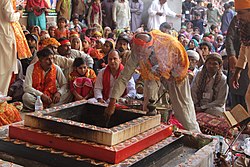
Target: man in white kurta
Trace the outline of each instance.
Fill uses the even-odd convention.
[[[95,85],[94,93],[95,97],[95,99],[103,99],[102,91],[103,89],[102,79],[103,81],[103,75],[105,68],[103,69],[101,69],[98,74]],[[128,93],[127,96],[130,97],[134,97],[136,94],[135,83],[133,78],[131,78],[128,83],[126,88],[127,88]],[[110,95],[111,93],[116,79],[112,76],[110,78],[110,85],[111,89],[110,90]]]
[[[52,65],[53,65],[52,61],[53,57],[53,52],[51,51],[49,55],[46,53],[44,53],[44,50],[48,50],[49,49],[44,49],[38,52],[38,58],[40,54],[45,54],[41,56],[40,55],[39,61],[28,66],[24,84],[24,93],[23,97],[22,97],[25,109],[30,110],[34,110],[37,96],[41,96],[43,103],[49,98],[50,98],[48,94],[46,94],[45,90],[39,90],[34,87],[34,72],[36,64],[40,62],[42,69],[43,67],[42,63],[48,65],[46,64],[50,64],[50,66],[47,70],[43,69],[43,80],[41,79],[41,81],[40,85],[44,85],[48,86],[50,84],[46,83],[45,84],[46,81],[53,82],[47,78],[52,69]],[[67,81],[60,67],[54,64],[56,71],[56,83],[55,81],[56,87],[56,93],[52,93],[52,88],[49,89],[49,91],[53,97],[51,97],[52,102],[48,103],[47,107],[51,107],[60,105],[68,102],[69,101],[70,93],[68,89]],[[56,94],[60,94],[57,97],[58,100],[55,100],[55,98]],[[43,81],[44,80],[44,84],[43,82],[42,84]]]
[[[113,18],[114,23],[116,24],[116,28],[118,29],[129,28],[130,26],[130,21],[131,17],[130,10],[129,2],[126,0],[116,0],[114,3],[112,10]]]
[[[115,82],[115,81],[119,75],[119,68],[121,64],[121,59],[117,51],[112,51],[108,56],[108,65],[107,67],[100,70],[96,79],[94,90],[94,94],[95,100],[93,99],[90,100],[90,102],[95,102],[97,101],[103,103],[109,102],[109,97],[105,99],[104,94],[105,85],[103,85],[103,82],[105,70],[108,66],[111,70],[109,85],[109,94],[110,96]],[[127,90],[125,91],[127,92],[126,96],[129,97],[135,97],[136,93],[135,84],[134,79],[131,77],[126,87]],[[109,81],[104,81],[107,82]]]
[[[160,29],[159,28],[162,23],[167,21],[167,16],[174,17],[181,17],[181,14],[178,14],[174,12],[168,7],[167,0],[154,0],[150,6],[148,10],[149,17],[148,22],[148,30],[156,29]]]
[[[11,0],[1,0],[0,3],[1,8],[0,11],[0,52],[1,50],[0,57],[0,91],[5,95],[7,95],[9,84],[11,79],[12,73],[13,72],[17,73],[17,63],[16,44],[14,32],[10,23],[18,21],[19,19],[22,15],[22,11],[15,12],[12,6]]]

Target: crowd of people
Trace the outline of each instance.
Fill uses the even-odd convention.
[[[159,96],[167,92],[170,98],[165,100],[171,104],[175,117],[184,128],[190,131],[200,133],[200,128],[196,118],[196,113],[202,112],[218,117],[222,117],[224,111],[229,110],[239,103],[248,111],[250,107],[249,66],[249,32],[250,28],[249,13],[250,5],[249,0],[235,0],[235,8],[233,1],[224,0],[220,1],[186,0],[182,2],[182,13],[176,13],[169,8],[166,0],[153,0],[148,9],[144,8],[144,2],[140,0],[86,0],[58,0],[56,4],[57,22],[46,22],[46,14],[51,10],[47,0],[28,0],[25,10],[28,14],[27,27],[18,22],[24,11],[20,8],[16,8],[15,0],[1,0],[0,6],[4,7],[0,10],[0,93],[0,126],[21,120],[20,112],[11,104],[3,100],[6,96],[12,97],[12,102],[23,102],[22,112],[32,112],[36,109],[35,104],[40,95],[43,108],[47,108],[81,100],[87,100],[91,103],[100,103],[107,104],[104,115],[107,122],[114,112],[120,97],[143,100],[143,110],[150,116],[158,113],[148,108],[149,102],[158,101]],[[181,29],[176,31],[168,21],[168,17],[181,18]],[[148,15],[148,25],[142,24],[142,13],[147,10]]]
[[[15,9],[14,1],[4,0],[5,10],[0,16],[1,24],[6,35],[1,36],[0,48],[2,48],[2,54],[0,63],[0,91],[12,97],[13,101],[22,101],[24,105],[23,111],[34,111],[36,98],[40,96],[45,108],[85,99],[91,102],[110,103],[105,116],[112,116],[115,102],[120,96],[133,99],[144,97],[144,110],[147,110],[147,104],[150,99],[157,100],[163,89],[168,90],[172,106],[176,116],[186,129],[200,132],[199,127],[196,121],[195,112],[205,112],[220,117],[225,110],[240,104],[247,110],[247,104],[245,98],[249,82],[247,69],[242,59],[241,66],[236,64],[239,55],[242,38],[240,38],[239,23],[233,2],[223,2],[223,10],[219,9],[211,2],[185,0],[182,4],[182,13],[175,13],[168,6],[166,0],[153,0],[148,10],[149,17],[147,26],[142,24],[143,0],[102,0],[85,1],[79,0],[59,0],[56,5],[56,12],[58,13],[57,22],[46,22],[46,14],[49,10],[49,6],[45,0],[29,0],[26,6],[26,12],[28,12],[28,26],[19,25],[18,20],[23,15],[23,10]],[[167,21],[168,17],[182,18],[182,25],[179,31],[175,30]],[[233,85],[230,81],[231,77],[235,81]]]

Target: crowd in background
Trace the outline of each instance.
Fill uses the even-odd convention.
[[[28,14],[28,26],[21,25],[33,57],[19,60],[19,73],[13,76],[9,89],[9,95],[12,96],[14,101],[23,101],[26,110],[34,110],[34,104],[37,96],[42,95],[40,92],[34,93],[34,81],[35,77],[32,72],[38,70],[34,64],[42,60],[44,56],[54,55],[48,59],[53,61],[54,66],[60,73],[55,76],[58,82],[56,83],[60,90],[58,95],[50,99],[49,97],[41,97],[45,103],[45,107],[49,107],[53,103],[57,105],[73,101],[85,99],[94,99],[99,102],[108,103],[110,90],[112,87],[112,82],[116,79],[126,63],[131,53],[130,48],[130,43],[133,36],[137,33],[156,29],[173,36],[181,43],[186,50],[188,55],[190,64],[188,74],[190,81],[192,97],[194,102],[196,111],[204,111],[217,116],[221,116],[223,111],[231,108],[240,103],[247,109],[244,98],[246,90],[245,84],[249,83],[246,71],[246,75],[242,74],[242,83],[239,90],[234,89],[230,83],[230,78],[234,71],[233,63],[230,57],[238,55],[239,49],[239,36],[237,30],[237,20],[233,2],[195,0],[197,1],[185,0],[182,4],[182,13],[178,14],[169,9],[165,0],[154,0],[148,9],[149,21],[148,25],[142,24],[142,12],[147,9],[143,9],[143,1],[139,0],[102,0],[85,1],[79,0],[58,0],[56,7],[56,12],[58,13],[57,22],[47,22],[45,17],[48,10],[49,6],[45,0],[29,0],[26,7]],[[141,71],[137,68],[124,96],[131,98],[143,98],[143,80],[140,76]],[[175,30],[166,20],[167,17],[182,17],[182,25],[179,31]],[[106,76],[107,68],[114,66],[115,74],[110,68],[108,72],[113,75],[111,84],[103,82],[103,77]],[[164,8],[162,12],[154,10]],[[58,96],[66,96],[62,98],[58,100]]]

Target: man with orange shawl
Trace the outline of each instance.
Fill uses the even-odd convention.
[[[237,12],[237,17],[239,21],[239,28],[240,32],[241,46],[239,55],[236,66],[236,70],[232,78],[232,83],[234,88],[237,89],[239,88],[239,80],[242,69],[246,69],[245,68],[248,63],[248,76],[250,79],[250,0],[235,0],[235,9]],[[245,96],[245,100],[247,105],[248,113],[250,110],[250,85],[249,85]]]
[[[148,103],[149,99],[157,100],[157,93],[160,85],[163,84],[169,91],[170,98],[174,112],[176,117],[182,124],[186,129],[192,131],[196,132],[200,132],[199,126],[196,120],[195,110],[191,95],[190,87],[187,75],[189,65],[188,56],[182,44],[173,37],[167,34],[163,33],[158,30],[154,30],[149,33],[138,33],[133,37],[132,42],[131,56],[128,61],[124,69],[119,77],[116,81],[112,91],[109,105],[105,112],[106,121],[110,119],[108,118],[115,112],[115,107],[116,99],[120,97],[124,89],[127,82],[131,77],[137,67],[140,66],[142,78],[143,78],[145,83],[144,90],[144,110],[146,110],[146,106]],[[154,114],[149,112],[148,112],[149,115]]]
[[[37,96],[41,96],[42,101],[45,108],[60,105],[66,103],[68,100],[69,95],[67,89],[67,81],[60,67],[56,65],[52,62],[53,57],[53,53],[54,54],[52,50],[48,48],[44,48],[44,49],[38,52],[37,55],[39,59],[36,63],[32,64],[28,67],[25,79],[24,86],[24,90],[23,101],[25,109],[30,110],[34,110],[35,101]]]

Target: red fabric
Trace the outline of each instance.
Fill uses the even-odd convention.
[[[101,12],[100,4],[98,3],[94,3],[96,2],[92,3],[92,7],[91,20],[92,24],[94,21],[94,16],[99,13]],[[99,24],[100,22],[100,16],[99,18]]]
[[[122,109],[129,109],[129,107],[125,105],[119,104],[117,104],[116,102],[115,107],[117,110]]]
[[[169,120],[168,119],[168,124],[172,125],[176,125],[179,129],[185,129],[181,123],[175,118],[173,114],[171,114]]]
[[[64,37],[69,39],[70,35],[70,31],[68,29],[64,29],[62,32],[61,30],[57,28],[55,31],[55,37],[57,40]]]
[[[103,85],[103,91],[102,89],[103,99],[105,100],[109,99],[110,89],[110,76],[112,75],[111,72],[109,65],[105,68],[105,70],[104,71],[102,83]],[[120,73],[124,68],[124,67],[121,63],[120,65],[118,71],[115,77],[114,75],[114,78],[117,79],[120,74]]]
[[[92,49],[89,55],[93,58],[95,58],[99,60],[103,58],[104,56],[104,54],[100,51],[102,50],[96,49]]]
[[[45,73],[45,71],[43,70],[41,66],[40,62],[39,60],[36,64],[35,62],[34,69],[32,75],[32,86],[33,88],[42,92],[46,95],[52,98],[55,93],[57,92],[56,81],[56,67],[53,63],[50,70],[44,77]]]
[[[142,47],[147,48],[151,46],[152,46],[154,41],[152,40],[151,40],[148,42],[145,41],[139,38],[136,38],[136,34],[135,34],[132,39],[132,43],[134,43],[134,44]]]
[[[70,44],[70,41],[67,39],[63,40],[59,43],[62,45],[66,44]]]
[[[83,49],[86,54],[90,55],[90,54],[93,49],[94,48],[90,47],[87,49]]]
[[[49,6],[45,0],[28,0],[27,3],[27,7],[29,8],[40,7],[40,9],[45,8],[50,8]],[[33,10],[33,11],[36,16],[39,16],[44,12],[40,10],[36,11],[38,10]]]
[[[85,98],[92,90],[93,92],[93,86],[96,79],[96,75],[94,71],[91,69],[87,69],[87,70],[84,76],[81,76],[75,69],[74,71],[70,73],[70,91],[73,92],[74,90],[80,95]]]
[[[13,71],[11,79],[9,86],[9,87],[15,82],[17,75],[16,73],[15,75]]]
[[[224,117],[218,117],[202,112],[198,112],[196,115],[197,120],[199,124],[201,130],[204,134],[213,135],[219,135],[230,138],[232,137],[232,128],[231,130],[229,124],[227,121]]]
[[[90,78],[82,77],[78,77],[78,79],[77,77],[71,85],[70,86],[71,91],[73,89],[80,95],[84,98],[93,90],[93,83]]]

